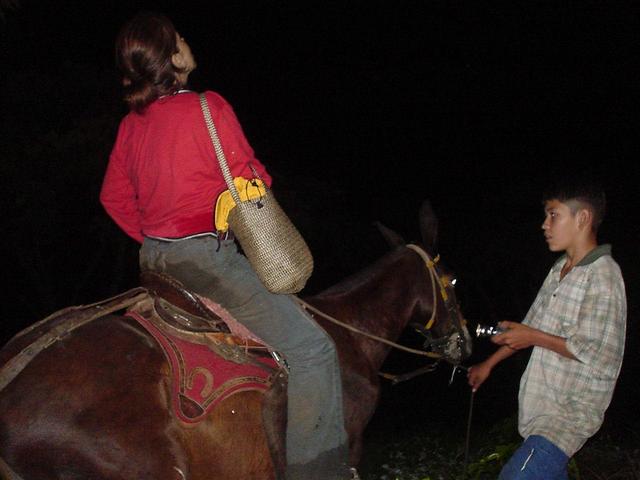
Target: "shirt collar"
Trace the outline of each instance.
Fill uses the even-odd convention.
[[[611,244],[604,244],[597,246],[588,253],[583,258],[576,266],[585,266],[590,264],[594,262],[599,258],[606,255],[611,255]],[[566,255],[562,255],[558,260],[555,265],[563,265],[566,259]]]
[[[584,266],[590,264],[594,262],[599,258],[606,255],[611,255],[611,244],[604,244],[598,246],[589,252],[576,266]]]

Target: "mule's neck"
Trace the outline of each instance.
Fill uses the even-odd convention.
[[[433,299],[429,274],[421,258],[414,252],[406,248],[398,248],[383,257],[371,266],[333,286],[310,299],[310,303],[317,305],[320,309],[334,316],[345,323],[372,334],[393,341],[397,340],[404,329],[411,320],[428,319],[432,311]],[[379,369],[392,347],[353,332],[350,336],[352,344],[346,347],[337,341],[338,348],[352,348],[367,358],[371,365]]]

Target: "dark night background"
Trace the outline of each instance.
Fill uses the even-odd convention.
[[[137,285],[137,245],[118,231],[99,206],[98,191],[119,120],[125,113],[113,64],[113,40],[121,23],[143,8],[167,13],[190,44],[200,66],[191,78],[194,90],[215,89],[231,102],[257,155],[273,173],[275,192],[308,240],[316,259],[316,271],[306,291],[311,294],[366,266],[384,253],[387,246],[371,223],[378,219],[410,240],[418,240],[417,212],[422,199],[430,199],[440,219],[440,252],[444,261],[457,272],[462,309],[472,324],[522,318],[555,257],[547,251],[541,232],[541,192],[550,180],[586,171],[600,178],[608,193],[609,211],[601,232],[601,242],[611,242],[626,281],[628,300],[627,353],[618,387],[603,430],[638,441],[639,362],[637,325],[640,273],[638,212],[638,39],[640,11],[636,2],[502,1],[238,2],[52,1],[23,0],[0,21],[0,162],[2,190],[3,319],[0,323],[0,339],[3,343],[22,328],[64,306],[94,302]],[[425,425],[441,408],[462,437],[469,394],[462,377],[447,389],[448,372],[443,372],[386,390],[371,431]],[[489,424],[516,411],[517,382],[528,357],[524,354],[505,363],[477,395],[478,409]],[[405,370],[417,362],[401,354],[391,355],[389,370]],[[491,351],[490,344],[478,342],[473,362]]]

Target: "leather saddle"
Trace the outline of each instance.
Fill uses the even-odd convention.
[[[280,356],[266,345],[251,338],[249,331],[238,333],[241,326],[228,312],[218,305],[207,306],[208,299],[202,299],[187,289],[177,280],[163,273],[145,271],[140,275],[141,285],[147,292],[148,296],[128,309],[127,315],[133,318],[151,334],[162,347],[171,369],[172,396],[175,414],[185,422],[198,422],[222,400],[238,392],[249,390],[269,390],[275,379],[285,378],[286,374],[280,361]]]
[[[205,304],[199,296],[185,287],[181,282],[167,274],[148,270],[141,272],[140,278],[141,285],[149,294],[153,302],[152,306],[133,307],[135,311],[153,310],[156,325],[163,330],[193,341],[202,336],[230,345],[242,346],[245,350],[249,349],[256,353],[261,351],[279,356],[275,351],[254,336],[240,324],[226,311],[216,304],[213,305],[222,311],[224,318],[211,308]]]
[[[166,323],[181,330],[195,332],[219,332],[230,333],[229,328],[220,316],[207,307],[197,295],[186,289],[182,283],[167,274],[151,271],[143,271],[140,275],[141,286],[145,288],[155,298],[154,305],[157,313]]]

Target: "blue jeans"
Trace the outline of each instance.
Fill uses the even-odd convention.
[[[287,463],[287,480],[300,479],[310,480],[317,479],[337,480],[351,478],[347,466],[348,445],[343,416],[342,389],[338,358],[334,343],[325,331],[299,307],[292,296],[271,294],[263,285],[244,256],[240,254],[234,240],[219,240],[211,235],[172,242],[145,239],[140,252],[140,268],[167,273],[182,282],[187,288],[218,303],[260,338],[285,356],[290,368],[288,386]]]
[[[567,465],[569,459],[567,455],[554,444],[542,436],[536,435],[532,435],[527,438],[502,469],[498,480],[568,480]]]

